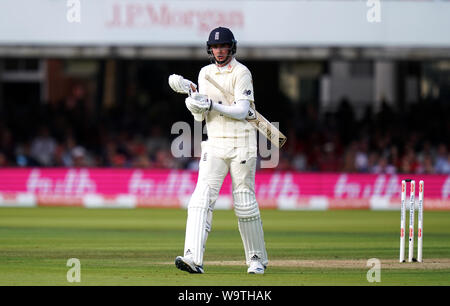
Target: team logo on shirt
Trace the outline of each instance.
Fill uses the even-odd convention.
[[[251,90],[244,90],[243,94],[247,96],[250,96],[252,92]]]

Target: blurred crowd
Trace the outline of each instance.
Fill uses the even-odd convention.
[[[449,150],[450,122],[448,118],[450,111],[449,105],[428,101],[410,105],[403,111],[395,111],[388,104],[383,103],[380,111],[375,114],[369,105],[360,120],[356,119],[354,110],[348,101],[343,100],[335,113],[327,113],[320,119],[317,108],[306,106],[297,120],[295,128],[291,130],[290,143],[279,168],[303,171],[316,171],[387,174],[402,173],[435,174],[450,174],[450,154]]]
[[[171,144],[176,135],[171,135],[171,126],[176,120],[192,122],[192,118],[177,100],[177,108],[166,101],[155,101],[143,104],[141,99],[129,101],[122,106],[96,112],[86,100],[82,89],[76,89],[63,101],[53,104],[46,103],[35,106],[2,110],[0,125],[0,167],[95,167],[197,169],[198,160],[194,158],[174,158],[171,152]],[[281,128],[289,138],[281,153],[277,170],[305,171],[312,172],[405,173],[450,174],[450,157],[448,141],[450,133],[449,106],[431,100],[405,106],[403,111],[395,110],[384,102],[381,110],[376,113],[368,106],[362,117],[357,119],[352,105],[343,99],[336,111],[326,113],[320,112],[316,104],[284,105],[292,116],[281,122]]]

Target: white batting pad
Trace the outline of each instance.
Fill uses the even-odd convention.
[[[194,192],[188,206],[188,215],[186,228],[186,232],[184,252],[184,256],[192,256],[193,260],[196,265],[202,265],[203,261],[203,256],[205,248],[206,240],[211,229],[212,215],[212,207],[210,207],[209,191],[209,187],[207,185],[198,192]]]
[[[264,238],[264,234],[258,206],[255,195],[251,190],[241,190],[233,192],[235,207],[235,213],[238,218],[239,229],[244,247],[247,265],[250,265],[252,258],[260,261],[263,265],[267,265],[268,261]]]

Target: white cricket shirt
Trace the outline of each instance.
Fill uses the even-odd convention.
[[[199,93],[208,95],[211,100],[217,103],[221,103],[227,105],[231,105],[236,101],[243,99],[250,101],[250,107],[255,108],[254,101],[253,85],[251,73],[247,67],[233,58],[227,66],[223,67],[219,67],[215,64],[211,64],[204,67],[200,70],[198,81],[199,87]],[[213,110],[206,113],[205,119],[207,128],[208,137],[208,141],[217,145],[229,147],[240,147],[252,145],[256,149],[256,129],[249,123],[245,120],[236,120],[223,115]],[[227,101],[224,95],[209,82],[205,79],[205,75],[209,75],[213,79],[231,95],[233,96],[233,101]]]

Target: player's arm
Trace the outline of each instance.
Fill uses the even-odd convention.
[[[200,113],[204,116],[206,111],[216,111],[227,117],[232,118],[238,120],[244,120],[248,115],[251,102],[247,97],[253,98],[253,94],[247,96],[248,90],[239,95],[239,99],[236,99],[232,105],[224,105],[210,99],[205,95],[206,82],[205,75],[205,71],[206,70],[202,69],[199,74],[198,82],[199,86],[198,90],[200,95],[192,95],[192,97],[189,101],[190,103],[199,109],[204,111]],[[238,85],[238,92],[242,88],[250,88],[251,82],[251,76],[248,70],[247,70],[237,78],[237,83],[242,85]],[[252,93],[253,86],[249,92]]]
[[[205,92],[204,75],[205,71],[204,68],[200,70],[198,78],[198,85],[197,92],[200,94],[196,95],[192,95],[191,98],[193,99],[186,99],[186,105],[187,107],[191,112],[195,120],[200,122],[204,120],[205,119],[205,115],[206,109],[204,108],[203,109],[196,104],[196,102],[202,100],[203,106],[204,106],[205,101],[204,97],[205,99],[204,90]]]
[[[230,118],[236,119],[237,120],[241,120],[245,119],[248,114],[248,113],[250,106],[250,101],[245,99],[241,99],[241,100],[236,101],[231,105],[225,105],[217,103],[218,102],[211,101],[211,110],[214,110]]]
[[[250,101],[244,99],[236,101],[231,105],[223,105],[213,101],[203,94],[197,93],[193,93],[190,97],[186,98],[186,104],[193,114],[195,119],[199,121],[195,116],[201,117],[200,115],[204,116],[205,112],[210,111],[216,111],[230,118],[238,120],[242,120],[246,118],[249,112],[250,105]]]

